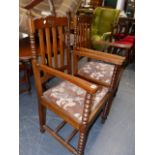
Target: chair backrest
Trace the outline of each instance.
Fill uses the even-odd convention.
[[[134,19],[133,18],[121,17],[122,18],[119,18],[118,24],[117,24],[115,29],[114,27],[113,34],[119,34],[130,35],[134,35]]]
[[[68,17],[61,17],[47,16],[49,17],[36,19],[34,20],[30,19],[30,36],[31,42],[32,56],[36,63],[40,63],[44,65],[46,65],[50,67],[55,68],[61,71],[67,70],[68,73],[71,73],[71,69],[70,42],[70,30],[69,32],[70,26],[70,21],[66,18]],[[37,53],[36,49],[39,48],[38,50],[40,54],[40,59],[37,58]],[[37,45],[37,39],[35,38],[38,38],[38,44],[40,45]]]
[[[112,31],[112,27],[114,23],[115,24],[118,20],[119,15],[120,11],[121,10],[113,9],[109,8],[97,7],[94,12],[93,17],[91,29],[91,36],[94,35],[103,35],[103,33],[110,32]]]
[[[74,29],[75,27],[74,35],[75,39],[74,37],[74,47],[77,48],[75,47],[80,47],[91,48],[90,33],[91,24],[92,20],[92,16],[83,14],[82,14],[75,16],[74,21]]]

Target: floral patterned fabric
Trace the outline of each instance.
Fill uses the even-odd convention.
[[[74,118],[77,122],[81,122],[82,120],[82,116],[84,105],[86,95],[86,91],[79,87],[67,81],[63,81],[58,85],[48,90],[44,93],[44,96],[49,102],[53,102],[50,104],[55,104],[61,108],[65,111],[67,112],[67,114]],[[103,87],[101,89],[97,91],[97,93],[93,95],[92,107],[91,110],[94,110],[98,104],[103,98],[107,93],[109,88]]]
[[[86,63],[79,71],[78,74],[82,77],[88,78],[100,81],[101,82],[109,84],[111,83],[114,70],[114,65],[109,64],[102,62],[90,62]]]

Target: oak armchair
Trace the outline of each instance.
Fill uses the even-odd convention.
[[[75,17],[74,22],[75,28],[74,33],[75,31],[74,38],[74,45],[73,64],[73,73],[74,75],[89,81],[106,87],[110,90],[111,98],[110,103],[109,101],[107,105],[103,112],[102,118],[103,122],[105,121],[109,113],[111,105],[112,105],[112,101],[117,92],[118,87],[122,72],[123,72],[125,57],[120,56],[113,54],[106,53],[101,51],[92,50],[91,47],[90,35],[91,27],[89,22],[90,20],[90,16],[82,15]],[[85,62],[83,66],[79,65],[82,58],[88,58],[89,62]]]
[[[103,86],[99,86],[85,80],[68,74],[63,72],[66,68],[70,74],[70,65],[64,65],[65,61],[65,53],[67,58],[67,63],[70,59],[69,36],[69,20],[65,17],[61,18],[49,16],[49,17],[34,20],[30,20],[30,34],[32,54],[32,60],[35,82],[38,98],[38,106],[40,127],[40,131],[43,132],[47,131],[52,135],[70,151],[77,155],[84,155],[84,150],[88,133],[89,128],[101,111],[105,106],[109,99],[109,89]],[[48,126],[46,120],[46,108],[58,115],[64,121],[57,126],[55,130]],[[42,81],[47,76],[57,77],[63,80],[59,84],[44,91],[42,85]],[[74,129],[70,136],[65,140],[59,135],[59,131],[67,124],[70,124]],[[39,63],[37,56],[35,37],[35,33],[38,33],[39,38],[40,42],[39,49],[40,47],[41,60]],[[75,149],[70,143],[71,139],[78,133],[79,131],[79,136],[78,145]],[[67,50],[63,49],[67,46]],[[57,55],[60,51],[60,56]],[[47,48],[44,47],[45,43]],[[54,59],[51,59],[53,55]],[[50,33],[52,29],[52,34]]]
[[[75,48],[74,51],[74,65],[73,74],[76,76],[86,80],[105,87],[108,88],[108,89],[110,93],[110,98],[109,102],[107,102],[106,106],[103,110],[102,117],[102,122],[104,122],[106,120],[111,108],[113,99],[115,96],[117,92],[120,80],[123,70],[123,63],[125,59],[125,58],[120,56],[114,55],[107,53],[102,52],[89,49],[80,47],[81,48]],[[92,60],[93,61],[86,62],[83,66],[78,68],[79,63],[80,61],[79,57],[85,57]]]

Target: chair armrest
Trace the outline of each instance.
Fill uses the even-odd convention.
[[[93,58],[93,59],[105,61],[105,62],[117,65],[121,65],[120,66],[124,63],[125,59],[125,57],[120,56],[112,54],[102,52],[98,51],[85,48],[79,47],[81,48],[78,48],[74,49],[74,54],[77,55],[81,56],[85,56],[89,58]]]
[[[30,10],[28,9],[31,9],[37,5],[44,0],[33,0],[28,4],[23,8]]]
[[[132,46],[132,44],[124,44],[112,42],[107,42],[106,44],[109,46],[114,47],[126,49],[130,49]]]
[[[44,65],[36,65],[40,68],[39,69],[51,75],[53,75],[60,78],[68,81],[80,87],[81,88],[82,88],[88,92],[88,93],[92,94],[96,93],[96,92],[98,89],[100,87],[87,81],[71,75],[64,73],[53,68],[50,68]]]
[[[124,44],[112,42],[102,40],[98,40],[100,41],[97,41],[97,45],[98,44],[104,45],[103,44],[108,46],[120,48],[125,49],[130,49],[132,46],[132,44]]]

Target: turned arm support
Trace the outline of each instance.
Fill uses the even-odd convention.
[[[119,66],[123,65],[124,61],[125,61],[125,57],[120,56],[112,54],[102,52],[98,51],[85,48],[79,47],[81,48],[78,48],[74,49],[74,54],[79,56],[83,56],[94,59],[103,61],[109,63],[116,65],[120,65]]]
[[[50,68],[44,65],[40,65],[42,64],[36,66],[40,69],[38,70],[41,70],[53,76],[53,75],[57,77],[68,81],[80,87],[81,88],[82,88],[88,92],[88,93],[93,94],[97,92],[95,91],[97,91],[99,87],[98,86],[87,81],[73,76],[57,70],[53,68]]]

